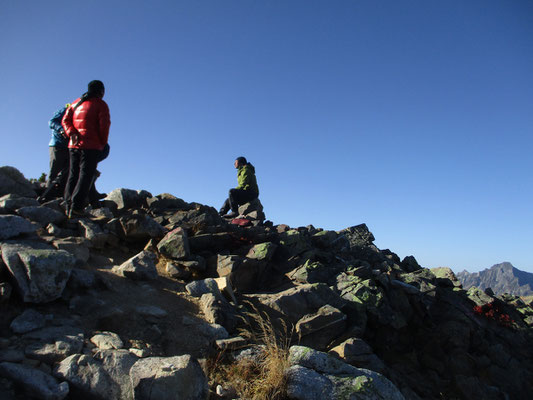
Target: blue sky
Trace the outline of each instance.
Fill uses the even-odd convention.
[[[48,171],[48,120],[61,105],[80,96],[92,78],[104,81],[112,123],[110,134],[111,155],[99,167],[102,173],[97,186],[102,193],[121,187],[171,193],[188,201],[195,201],[219,208],[229,189],[237,183],[233,159],[244,154],[256,167],[265,213],[272,222],[337,230],[365,222],[376,237],[376,245],[403,256],[414,255],[424,267],[448,266],[456,270],[476,271],[507,260],[520,269],[533,272],[532,150],[533,138],[533,1],[523,0],[298,1],[294,0],[140,1],[30,1],[0,0],[0,79],[3,91],[0,101],[1,128],[0,165],[14,165],[29,178]]]

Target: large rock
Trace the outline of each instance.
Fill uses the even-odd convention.
[[[119,393],[116,400],[133,399],[133,390],[131,381],[129,375],[132,366],[137,362],[138,358],[132,354],[127,350],[101,350],[94,356],[101,361],[103,369],[104,369],[119,388]]]
[[[24,176],[20,171],[13,167],[8,166],[0,167],[0,196],[8,194],[16,194],[21,196],[30,197],[36,197],[36,193],[33,189],[32,185]]]
[[[280,313],[287,318],[291,323],[295,324],[304,316],[316,313],[322,306],[329,305],[340,310],[345,304],[344,300],[341,298],[325,284],[320,283],[318,284],[307,284],[288,289],[279,293],[271,295],[264,294],[252,296],[264,305],[276,312]]]
[[[395,385],[382,375],[373,371],[356,368],[337,359],[330,355],[302,346],[291,346],[289,353],[289,360],[292,366],[288,372],[288,392],[290,397],[295,399],[308,400],[312,398],[332,400],[342,398],[368,400],[382,399],[391,400],[404,400],[404,397]],[[312,393],[316,392],[322,396],[306,397],[302,386]],[[319,388],[329,388],[327,392]],[[316,382],[309,379],[315,378]],[[300,369],[304,367],[307,371]],[[317,387],[313,384],[317,382]]]
[[[350,338],[334,348],[330,350],[330,354],[334,355],[340,358],[345,362],[357,367],[369,369],[378,372],[383,372],[385,369],[385,365],[373,352],[372,348],[365,342],[361,339],[357,338]]]
[[[133,388],[134,400],[174,400],[178,399],[197,400],[206,400],[209,395],[208,381],[198,362],[189,355],[171,357],[151,357],[138,360],[132,367],[130,371],[130,376]]]
[[[188,238],[186,231],[181,228],[176,228],[165,235],[165,237],[158,243],[157,248],[160,253],[164,256],[173,259],[181,259],[189,257],[190,253]]]
[[[37,232],[38,226],[23,218],[19,216],[11,215],[0,215],[0,240],[8,239],[16,237],[22,234]]]
[[[20,208],[16,211],[18,215],[37,223],[44,227],[51,223],[56,225],[61,224],[66,220],[65,214],[54,209],[48,207],[42,206],[28,206]]]
[[[27,309],[20,315],[14,319],[10,325],[11,330],[16,333],[20,334],[29,332],[38,329],[45,327],[45,317],[40,313],[32,309]]]
[[[361,224],[356,226],[350,227],[340,231],[338,233],[344,236],[348,239],[351,248],[364,247],[368,246],[372,246],[375,239],[372,233],[368,229],[367,224]]]
[[[39,202],[34,198],[27,197],[23,197],[15,194],[8,194],[0,197],[0,209],[3,209],[9,213],[11,213],[18,209],[23,207],[34,206],[40,206]]]
[[[108,240],[109,234],[104,231],[99,225],[87,219],[83,218],[78,221],[80,231],[86,240],[87,239],[94,247],[99,248],[103,248]]]
[[[295,329],[300,339],[301,345],[311,345],[317,349],[326,349],[330,342],[342,334],[346,330],[347,322],[347,316],[339,310],[329,305],[324,305],[316,313],[302,317],[296,324]]]
[[[63,360],[69,356],[80,353],[82,350],[84,343],[84,335],[66,335],[58,338],[53,343],[39,342],[28,345],[25,349],[25,354],[27,358],[37,360],[52,365]]]
[[[128,189],[120,188],[114,190],[108,194],[104,201],[109,202],[115,203],[117,208],[120,210],[124,209],[139,208],[145,206],[147,199],[153,197],[149,192],[142,190],[140,191]]]
[[[151,280],[156,279],[158,275],[155,263],[157,258],[154,253],[147,251],[142,251],[119,266],[114,268],[114,271],[121,275],[134,280]]]
[[[152,211],[157,212],[161,212],[167,210],[187,210],[191,207],[187,202],[172,195],[167,193],[163,193],[158,195],[154,197],[148,198],[146,201],[148,206]]]
[[[7,267],[13,276],[25,302],[43,303],[55,300],[60,297],[70,276],[71,271],[76,261],[74,256],[65,251],[61,250],[36,249],[14,244],[3,244],[1,248],[2,252],[2,257]]]
[[[146,241],[152,238],[162,238],[165,234],[165,229],[151,217],[147,215],[136,214],[122,217],[119,220],[123,229],[123,235],[126,240],[133,241]]]
[[[17,364],[6,362],[0,363],[0,376],[6,377],[12,380],[21,386],[28,395],[41,400],[61,400],[66,398],[69,393],[69,385],[65,382],[60,383],[53,377],[41,371],[25,365]]]
[[[104,369],[101,363],[86,355],[74,354],[58,364],[54,370],[54,377],[68,381],[71,386],[72,393],[77,395],[81,398],[80,394],[85,397],[90,397],[98,399],[119,399],[120,392],[120,388]]]

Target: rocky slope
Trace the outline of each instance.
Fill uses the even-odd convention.
[[[483,290],[490,288],[497,294],[502,294],[507,293],[518,296],[533,296],[533,274],[522,271],[516,268],[509,262],[496,264],[491,267],[480,272],[472,273],[465,271],[458,273],[457,277],[462,283],[464,288],[468,289],[475,286]]]
[[[40,206],[33,188],[15,168],[0,167],[0,399],[206,399],[246,397],[225,372],[232,370],[212,367],[268,356],[265,337],[241,334],[257,329],[249,315],[259,316],[289,340],[286,358],[281,358],[284,372],[279,399],[527,399],[533,391],[533,309],[516,296],[495,296],[474,288],[465,291],[450,269],[427,269],[420,267],[413,256],[401,260],[393,252],[376,248],[373,235],[364,224],[334,232],[308,226],[295,228],[265,222],[260,204],[248,204],[239,210],[245,217],[226,222],[212,207],[184,201],[169,194],[153,196],[145,191],[118,189],[108,194],[101,209],[91,210],[87,217],[67,220],[58,200]]]

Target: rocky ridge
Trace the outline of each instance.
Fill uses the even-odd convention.
[[[212,207],[184,201],[166,193],[155,196],[145,191],[118,189],[108,194],[102,208],[90,210],[87,217],[67,220],[58,200],[40,206],[33,187],[13,167],[1,167],[0,180],[0,399],[194,399],[239,398],[227,380],[210,374],[210,359],[229,364],[237,358],[253,359],[261,344],[241,334],[250,311],[265,316],[290,339],[284,390],[279,399],[526,399],[533,390],[532,307],[516,296],[498,295],[475,288],[464,290],[450,268],[425,269],[412,256],[402,260],[391,251],[376,248],[373,235],[363,223],[337,232],[308,227],[293,228],[265,221],[261,204],[249,204],[240,210],[242,217],[232,221],[223,220]]]
[[[518,269],[508,262],[496,264],[489,268],[479,272],[471,273],[464,271],[458,273],[457,277],[461,282],[464,288],[468,289],[475,286],[483,290],[490,288],[497,294],[502,294],[507,293],[518,296],[533,296],[533,274]]]

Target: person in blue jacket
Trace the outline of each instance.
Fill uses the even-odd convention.
[[[69,170],[69,160],[68,139],[62,126],[62,119],[71,104],[67,104],[57,111],[49,122],[49,126],[52,132],[49,144],[50,164],[50,169],[47,186],[45,190],[38,200],[44,202],[58,197],[62,197],[64,192]]]

